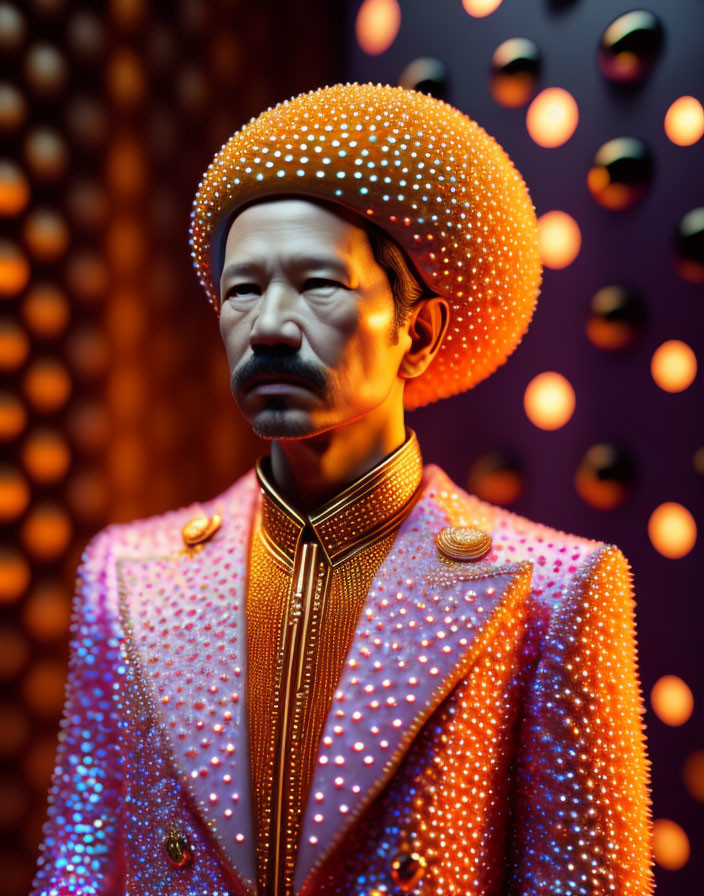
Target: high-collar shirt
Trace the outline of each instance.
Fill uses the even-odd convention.
[[[318,745],[360,614],[377,571],[391,549],[398,530],[417,497],[422,476],[422,459],[415,434],[408,429],[406,442],[384,460],[307,517],[300,514],[281,497],[272,482],[268,456],[257,463],[257,476],[261,491],[250,547],[246,605],[248,668],[247,690],[253,805],[255,815],[258,889],[261,896],[291,896],[304,808],[318,796],[309,790]]]

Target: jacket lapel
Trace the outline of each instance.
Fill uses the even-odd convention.
[[[313,880],[318,869],[394,773],[421,727],[488,645],[498,624],[530,593],[531,563],[452,562],[440,556],[433,537],[444,525],[478,523],[462,516],[463,507],[452,507],[438,499],[429,487],[404,522],[393,548],[380,569],[363,608],[324,729],[306,807],[296,867],[295,892],[314,892]]]
[[[245,625],[246,567],[253,495],[251,487],[242,487],[233,493],[222,510],[223,524],[213,538],[195,550],[175,550],[167,555],[121,560],[117,564],[121,611],[129,651],[147,707],[164,734],[176,769],[229,866],[236,872],[242,893],[255,892],[256,862],[252,820],[248,726],[245,699],[246,630]]]

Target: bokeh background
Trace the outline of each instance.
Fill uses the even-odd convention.
[[[529,333],[507,366],[474,391],[409,414],[427,461],[439,463],[460,484],[496,503],[558,528],[618,544],[633,564],[637,593],[637,625],[652,774],[657,896],[700,894],[704,875],[704,693],[701,529],[704,525],[704,390],[698,365],[704,356],[704,1],[653,0],[643,9],[613,0],[295,0],[111,0],[102,4],[61,0],[0,1],[0,369],[0,527],[0,678],[6,686],[0,699],[0,879],[6,896],[28,893],[35,863],[62,706],[74,574],[87,538],[107,523],[141,517],[216,495],[266,450],[246,431],[229,393],[227,367],[213,312],[199,293],[187,249],[188,213],[197,181],[217,148],[254,114],[301,91],[342,80],[401,83],[449,100],[494,134],[522,172],[539,215],[545,275],[539,307]]]

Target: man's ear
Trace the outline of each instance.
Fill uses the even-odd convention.
[[[448,301],[438,295],[418,300],[412,307],[408,327],[408,333],[411,339],[411,344],[404,356],[399,367],[399,376],[404,379],[412,379],[419,376],[426,370],[440,347],[449,323],[450,310]]]

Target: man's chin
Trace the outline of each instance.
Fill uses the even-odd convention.
[[[320,431],[320,426],[316,425],[309,414],[299,409],[273,409],[269,408],[254,415],[249,421],[255,434],[262,439],[271,440],[299,439],[311,436]]]

